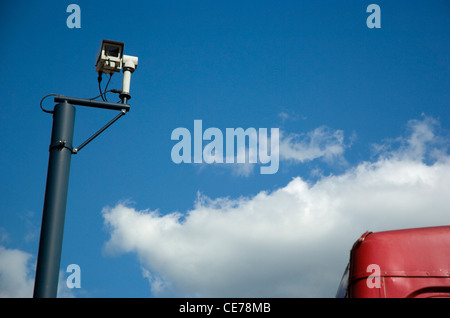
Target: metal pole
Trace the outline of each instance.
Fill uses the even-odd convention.
[[[33,297],[38,298],[56,298],[57,294],[58,280],[60,265],[67,197],[72,149],[75,115],[75,107],[65,101],[56,105],[53,112],[53,120],[48,169],[42,220],[41,231]]]

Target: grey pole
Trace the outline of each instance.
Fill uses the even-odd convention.
[[[56,105],[53,112],[53,121],[47,177],[41,231],[33,297],[38,298],[56,298],[57,294],[58,280],[61,256],[65,216],[72,149],[75,115],[75,107],[65,101]]]

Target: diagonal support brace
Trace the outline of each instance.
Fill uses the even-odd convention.
[[[122,109],[119,114],[90,137],[79,146],[73,149],[72,153],[75,154],[76,154],[89,143],[104,131],[114,123],[120,118],[124,115],[125,115],[127,111],[126,109]]]

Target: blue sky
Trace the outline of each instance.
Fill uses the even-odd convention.
[[[2,77],[1,135],[0,273],[0,295],[31,297],[38,246],[52,119],[38,108],[42,96],[51,93],[90,99],[98,94],[95,56],[103,38],[125,42],[125,54],[139,56],[139,64],[131,79],[131,111],[72,158],[61,266],[61,296],[92,297],[240,296],[334,297],[352,243],[365,231],[448,224],[448,188],[449,162],[450,4],[446,1],[126,1],[17,1],[0,4]],[[280,128],[280,167],[276,174],[259,174],[259,165],[225,164],[176,164],[171,160],[172,130],[182,126],[193,132],[194,120],[201,119],[204,128],[215,127],[225,133],[226,128]],[[78,145],[115,115],[113,111],[77,107],[74,143]],[[81,269],[82,289],[64,289],[67,265],[78,264]],[[66,7],[73,2],[81,7],[81,29],[68,29]],[[381,29],[368,29],[366,7],[373,2],[381,8]],[[122,74],[113,75],[110,88],[121,88]],[[52,108],[52,99],[47,99],[44,106]]]

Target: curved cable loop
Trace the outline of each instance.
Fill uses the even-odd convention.
[[[53,112],[53,110],[48,110],[43,108],[42,104],[44,100],[50,96],[57,96],[60,94],[56,94],[52,93],[53,94],[48,94],[43,97],[40,102],[40,107],[43,112],[52,114]],[[105,94],[110,92],[118,94],[122,92],[121,91],[116,89],[111,89],[105,91],[99,95],[96,96],[92,98],[89,98],[89,100],[94,100],[101,96],[104,96]]]
[[[54,110],[48,110],[43,108],[42,103],[47,97],[52,96],[57,96],[58,94],[51,93],[53,94],[49,94],[43,97],[40,102],[40,107],[42,111],[46,113],[51,113],[52,115],[53,111]]]

